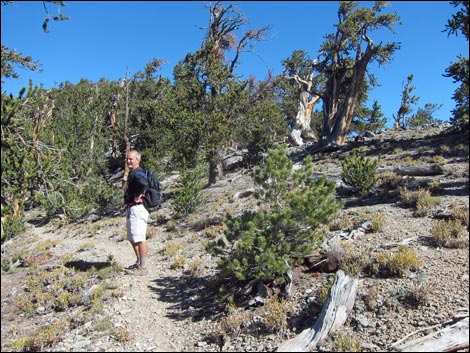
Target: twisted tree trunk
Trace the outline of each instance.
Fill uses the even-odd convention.
[[[297,146],[303,146],[304,140],[316,142],[318,140],[311,126],[311,116],[315,103],[320,99],[319,95],[312,95],[313,76],[310,76],[307,81],[302,79],[297,75],[289,78],[295,80],[298,84],[299,90],[298,107],[298,111],[295,119],[295,123],[292,131],[289,136],[292,145]]]
[[[363,33],[363,38],[367,43],[367,47],[364,53],[358,56],[355,64],[351,67],[341,67],[336,69],[327,82],[324,104],[324,118],[322,135],[324,139],[323,143],[328,145],[333,144],[342,145],[349,130],[352,119],[354,116],[355,109],[368,64],[372,57],[373,53],[373,41]],[[351,73],[351,82],[344,93],[342,90],[349,71]]]

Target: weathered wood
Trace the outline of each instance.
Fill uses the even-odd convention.
[[[405,246],[418,239],[419,239],[419,236],[414,236],[414,237],[403,239],[402,241],[398,242],[384,244],[383,247],[384,248],[394,247]]]
[[[403,339],[394,343],[391,347],[394,351],[407,352],[453,352],[459,350],[464,349],[469,347],[469,322],[468,311],[467,316],[459,321],[456,322],[452,325],[444,328],[438,331],[406,343],[402,343]]]
[[[329,334],[337,331],[344,323],[354,304],[356,296],[358,284],[358,279],[352,279],[341,270],[336,273],[334,284],[330,290],[328,298],[324,304],[319,317],[312,328],[307,329],[294,338],[283,343],[277,349],[278,352],[305,352],[312,351],[318,343],[327,338]]]
[[[378,168],[376,172],[379,173],[389,172],[393,172],[399,175],[420,176],[429,176],[442,175],[446,173],[443,167],[437,164],[432,165],[423,167],[407,167],[385,168]]]
[[[315,104],[321,97],[312,93],[313,83],[313,73],[307,77],[309,78],[303,79],[297,75],[288,78],[296,81],[299,87],[298,110],[295,120],[295,123],[292,131],[289,136],[289,140],[293,146],[303,146],[304,140],[311,141],[317,141],[315,134],[310,125],[311,119],[311,113]]]

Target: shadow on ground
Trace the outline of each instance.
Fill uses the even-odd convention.
[[[169,314],[167,316],[173,319],[182,320],[189,318],[195,321],[212,318],[221,311],[221,305],[217,302],[215,286],[215,280],[211,278],[204,278],[184,275],[179,277],[173,276],[155,279],[149,288],[159,296],[159,300],[165,302],[174,304],[170,308]]]
[[[89,269],[94,268],[97,270],[112,266],[111,262],[90,262],[82,260],[78,260],[76,261],[70,261],[65,264],[65,267],[69,268],[73,268],[77,270],[85,272],[86,271],[91,270]]]

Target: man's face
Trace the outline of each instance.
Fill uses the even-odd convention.
[[[127,165],[130,170],[136,169],[139,165],[140,161],[137,158],[135,153],[131,152],[129,152],[127,158]]]

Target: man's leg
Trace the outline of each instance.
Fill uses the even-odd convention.
[[[137,243],[131,242],[133,248],[136,256],[136,263],[139,264],[140,262],[140,258],[139,243]]]
[[[148,216],[148,212],[142,207],[142,209],[138,208],[132,210],[132,216],[128,218],[128,238],[131,243],[137,258],[136,265],[136,269],[146,269],[147,265],[148,247],[147,249],[146,235]],[[139,241],[135,241],[138,239]]]
[[[146,240],[141,242],[137,243],[138,251],[140,258],[140,267],[144,269],[147,267],[148,248]]]
[[[136,260],[134,264],[128,267],[127,268],[127,269],[131,269],[136,268],[140,266],[140,260],[139,249],[138,244],[133,242],[130,239],[129,241],[134,251],[136,258]]]

